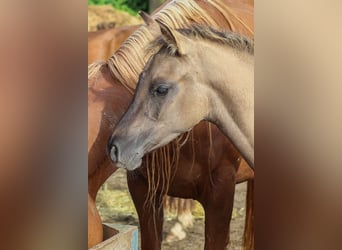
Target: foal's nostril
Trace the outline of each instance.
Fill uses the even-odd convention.
[[[114,163],[117,163],[118,161],[118,147],[113,143],[115,143],[114,141],[114,137],[110,137],[108,141],[107,148],[108,151],[107,151],[111,159]]]
[[[110,137],[107,143],[107,154],[110,155],[110,153],[113,143],[113,137]]]
[[[112,147],[110,151],[110,156],[113,162],[116,163],[118,162],[118,149],[116,145],[112,145]]]

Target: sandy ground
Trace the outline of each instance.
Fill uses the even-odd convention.
[[[98,194],[97,203],[101,216],[104,222],[125,224],[132,225],[138,225],[138,218],[127,188],[126,176],[125,171],[120,169],[109,178]],[[195,219],[193,227],[186,229],[187,237],[183,240],[170,243],[163,242],[162,250],[195,250],[203,249],[204,245],[204,223],[203,210],[198,202],[194,213]],[[236,185],[236,190],[233,214],[231,223],[230,242],[228,249],[235,250],[240,250],[241,248],[244,225],[245,207],[246,183]],[[168,216],[165,220],[163,233],[164,238],[176,221],[175,218]]]

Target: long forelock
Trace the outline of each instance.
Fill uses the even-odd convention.
[[[122,84],[131,89],[135,89],[139,75],[148,59],[153,55],[153,51],[146,52],[146,46],[155,39],[146,25],[142,25],[139,29],[137,29],[107,61],[109,67],[112,73]],[[193,0],[189,0],[187,1],[172,1],[159,12],[153,16],[154,19],[166,26],[177,29],[186,27],[193,23],[199,23],[201,24],[218,26],[218,23],[204,10]]]

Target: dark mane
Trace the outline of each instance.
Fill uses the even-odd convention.
[[[211,41],[220,44],[227,45],[237,50],[246,52],[253,55],[254,53],[254,40],[240,34],[229,31],[220,31],[216,30],[211,27],[202,25],[196,25],[192,25],[188,28],[178,29],[176,31],[184,35],[189,38],[194,39],[199,39]],[[163,50],[163,51],[167,50],[170,55],[175,55],[177,52],[177,48],[172,44],[171,44],[162,37],[162,36],[158,38],[149,46],[148,51],[154,51]]]

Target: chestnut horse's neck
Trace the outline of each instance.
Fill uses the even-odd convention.
[[[211,44],[211,46],[205,46],[206,49],[197,49],[198,53],[198,58],[202,59],[198,62],[199,66],[202,70],[203,82],[206,86],[206,94],[209,100],[209,109],[206,119],[215,123],[222,131],[233,143],[244,157],[251,167],[254,167],[254,55],[245,51],[240,51],[226,45],[218,45],[208,41],[206,42],[202,41],[201,43]]]
[[[131,99],[131,95],[124,86],[112,76],[108,66],[104,63],[94,63],[88,66],[88,142],[88,190],[91,197],[95,200],[97,192],[100,187],[104,182],[117,168],[109,160],[105,148],[112,129],[118,121],[126,109]]]

